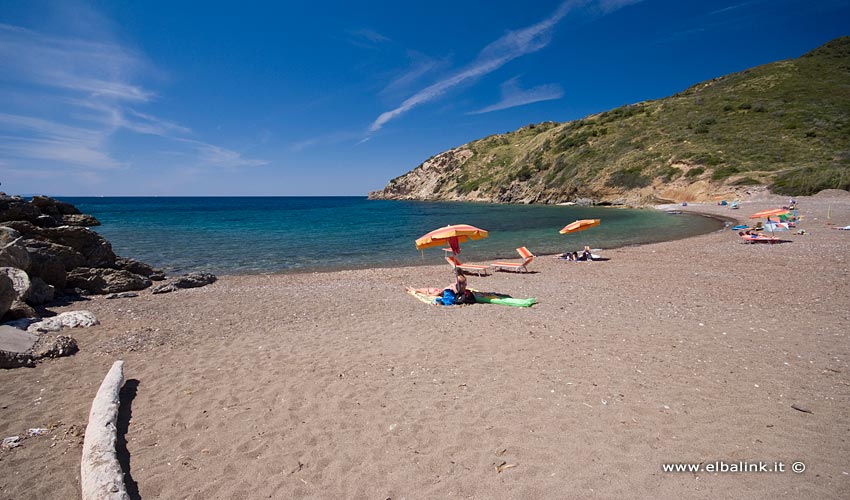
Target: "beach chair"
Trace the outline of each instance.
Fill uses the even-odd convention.
[[[758,235],[750,235],[742,234],[744,235],[739,235],[745,243],[778,243],[780,240],[780,238],[774,236]]]
[[[456,256],[452,255],[447,255],[445,258],[446,260],[453,269],[459,269],[465,272],[476,273],[478,276],[487,275],[488,271],[491,266],[487,265],[482,265],[464,264],[460,263]]]
[[[517,251],[523,259],[521,263],[509,262],[495,262],[491,264],[496,270],[507,270],[517,272],[528,272],[527,265],[532,262],[535,257],[526,247],[521,247],[517,249]]]

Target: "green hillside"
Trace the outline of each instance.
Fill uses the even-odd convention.
[[[468,150],[466,154],[443,161],[439,170],[431,168],[434,158],[417,168],[433,170],[440,178],[434,183],[433,196],[415,195],[419,198],[512,200],[510,192],[521,192],[526,201],[565,201],[579,197],[610,197],[639,190],[644,198],[651,191],[675,185],[687,191],[689,185],[699,182],[710,192],[736,186],[767,185],[776,193],[794,195],[811,194],[826,188],[850,189],[850,37],[838,38],[796,59],[768,64],[700,83],[670,97],[629,105],[567,123],[548,122],[524,127],[516,131],[475,141],[453,151]],[[404,191],[415,192],[412,182],[425,174],[416,170],[396,179],[372,197],[410,197]]]

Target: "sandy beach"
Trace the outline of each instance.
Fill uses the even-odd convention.
[[[81,347],[75,356],[43,362],[33,369],[0,370],[0,437],[23,434],[30,428],[49,428],[48,433],[23,439],[21,447],[0,451],[0,498],[78,498],[82,435],[93,396],[114,359],[125,359],[125,386],[118,432],[132,499],[552,499],[577,498],[850,499],[850,233],[826,226],[827,209],[836,225],[850,225],[850,195],[834,193],[798,199],[807,235],[781,234],[790,244],[748,246],[729,229],[683,240],[603,251],[606,262],[574,263],[539,256],[526,274],[497,273],[468,279],[473,288],[540,300],[532,309],[484,305],[441,307],[425,305],[404,292],[405,286],[443,286],[452,280],[448,265],[297,274],[226,276],[209,286],[159,296],[143,290],[137,298],[108,300],[100,296],[50,309],[56,311],[91,310],[102,324],[71,332]],[[786,472],[663,472],[663,463],[783,462]],[[740,218],[787,203],[787,198],[766,196],[735,211],[714,205],[694,205],[680,209]],[[806,464],[804,473],[790,472],[793,461]]]

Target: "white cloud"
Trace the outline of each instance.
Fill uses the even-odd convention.
[[[457,73],[427,87],[403,101],[398,107],[380,114],[369,127],[369,131],[375,133],[390,121],[418,106],[438,98],[452,88],[495,71],[514,59],[544,49],[550,42],[553,31],[558,22],[574,9],[581,7],[586,7],[606,14],[631,4],[637,3],[643,0],[599,0],[595,1],[577,0],[568,0],[561,3],[554,13],[545,19],[531,26],[515,31],[510,31],[484,48],[475,60]]]
[[[389,111],[383,113],[370,125],[370,131],[375,132],[381,129],[386,123],[417,106],[435,99],[450,89],[461,84],[492,72],[514,59],[539,50],[547,46],[550,41],[553,28],[573,7],[582,2],[568,1],[561,4],[552,15],[540,22],[524,29],[509,32],[484,48],[479,54],[476,60],[456,74],[429,86],[405,100],[401,105]]]
[[[187,150],[195,156],[189,161],[210,166],[256,166],[268,162],[243,158],[240,153],[195,139],[190,128],[137,109],[154,101],[157,94],[137,82],[155,70],[141,55],[109,40],[109,35],[93,29],[86,35],[97,40],[48,35],[28,29],[0,23],[0,98],[7,110],[13,105],[16,111],[0,113],[0,134],[3,138],[0,151],[6,161],[14,160],[15,164],[49,161],[64,165],[101,169],[128,167],[127,163],[115,157],[109,147],[111,136],[119,131],[156,136],[188,146]]]
[[[497,103],[469,114],[481,114],[520,106],[537,102],[560,99],[564,94],[563,89],[558,84],[549,84],[537,86],[526,90],[521,89],[518,84],[518,77],[503,83],[501,87],[502,99]]]
[[[382,89],[381,94],[386,95],[407,90],[415,83],[428,74],[447,64],[447,60],[438,60],[414,51],[409,51],[408,56],[411,62],[409,66],[403,73],[396,77]]]

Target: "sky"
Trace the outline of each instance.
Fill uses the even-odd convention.
[[[453,1],[404,2],[390,1],[239,2],[32,0],[0,0],[0,189],[10,194],[46,194],[54,196],[271,196],[366,195],[439,153],[486,136],[545,121],[570,121],[622,105],[669,96],[699,82],[773,61],[795,58],[836,37],[850,35],[850,0],[683,1],[679,0]]]

